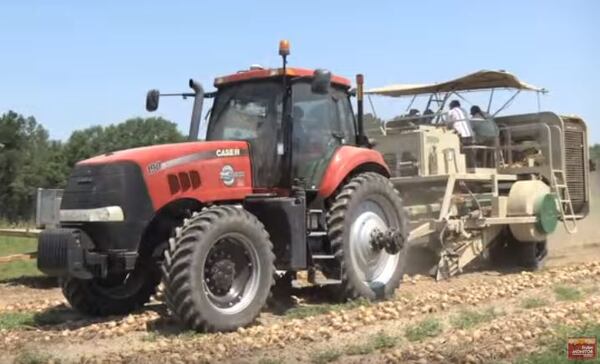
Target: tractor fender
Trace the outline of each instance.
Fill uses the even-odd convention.
[[[387,177],[390,177],[390,171],[384,160],[382,155],[377,151],[370,149],[352,146],[343,146],[338,148],[331,158],[319,187],[319,194],[325,198],[331,196],[341,183],[350,175],[365,171],[377,172]]]

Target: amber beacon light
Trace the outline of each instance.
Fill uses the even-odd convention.
[[[290,45],[288,40],[281,40],[279,43],[279,55],[282,56],[286,56],[290,54]]]

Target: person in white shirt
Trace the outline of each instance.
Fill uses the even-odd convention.
[[[473,135],[473,131],[468,117],[466,112],[462,109],[459,100],[452,100],[449,105],[450,109],[447,114],[446,122],[448,127],[455,130],[459,135],[463,142],[471,142]]]

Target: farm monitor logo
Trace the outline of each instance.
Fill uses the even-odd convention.
[[[567,350],[567,356],[569,360],[576,360],[597,359],[597,337],[573,337],[568,339]]]

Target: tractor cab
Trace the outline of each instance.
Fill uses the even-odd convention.
[[[327,71],[285,67],[277,69],[252,69],[231,75],[216,78],[214,85],[217,89],[209,121],[206,127],[206,141],[229,140],[248,141],[252,163],[253,185],[257,188],[284,187],[294,180],[303,180],[308,190],[318,186],[329,160],[337,148],[346,144],[354,145],[356,141],[355,123],[349,98],[350,81],[342,77],[332,76]]]

